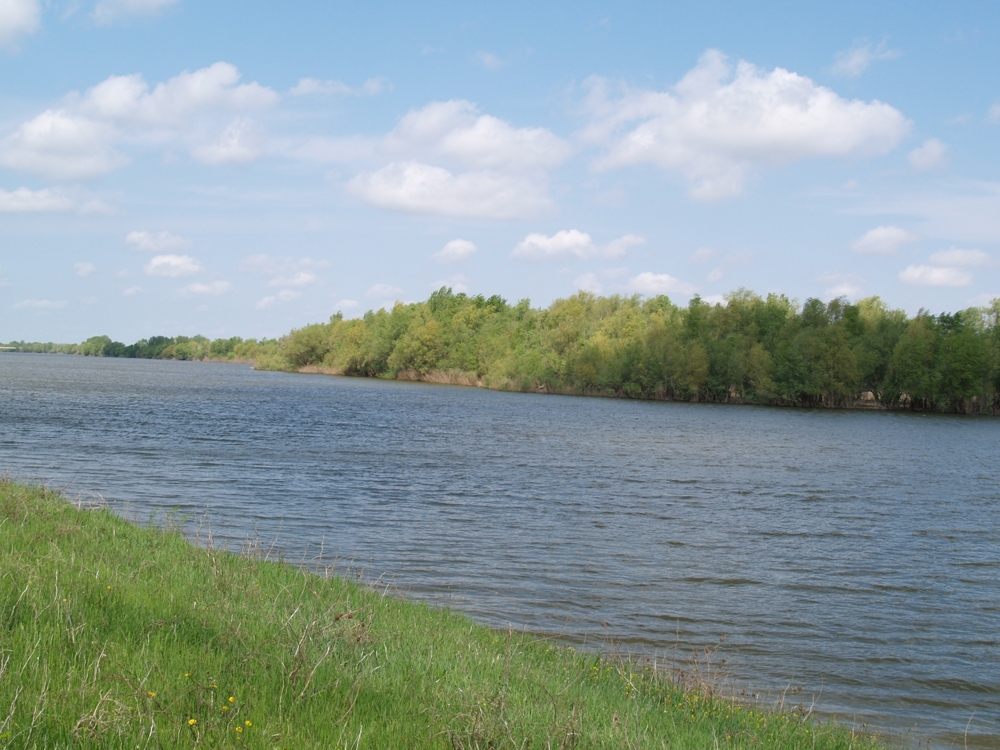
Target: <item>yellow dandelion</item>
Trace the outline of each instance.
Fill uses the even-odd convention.
[[[188,724],[189,726],[193,726],[197,724],[197,720],[193,718],[192,718],[188,720]]]
[[[234,696],[230,696],[228,700],[229,700],[230,703],[234,703],[235,702],[235,698]]]
[[[234,728],[237,733],[241,733],[243,732],[243,728],[238,726]]]
[[[229,706],[224,705],[221,707],[221,711],[226,712],[224,711],[228,711],[229,707]]]
[[[107,586],[107,590],[111,590],[113,586],[109,585]]]
[[[252,726],[252,722],[249,720],[247,720],[243,723],[245,723],[245,726],[250,727]]]
[[[152,698],[152,697],[156,697],[156,693],[153,691],[147,691],[147,695]]]
[[[185,673],[185,677],[189,678],[191,677],[191,673]]]

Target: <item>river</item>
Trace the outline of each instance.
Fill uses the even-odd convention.
[[[394,586],[406,596],[454,607],[487,624],[558,634],[568,642],[600,647],[611,638],[623,649],[682,660],[697,648],[715,648],[730,684],[776,697],[788,686],[804,688],[793,699],[851,724],[888,729],[917,746],[1000,748],[1000,420],[990,418],[648,402],[505,393],[469,388],[253,371],[240,365],[2,353],[0,357],[0,470],[17,479],[43,481],[73,496],[102,497],[122,512],[143,520],[169,509],[210,527],[217,543],[236,545],[254,533],[294,561],[322,553],[342,571]]]

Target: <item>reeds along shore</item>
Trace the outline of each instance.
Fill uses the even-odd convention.
[[[254,361],[259,369],[289,370],[451,383],[508,390],[633,398],[840,408],[910,409],[962,413],[1000,414],[1000,299],[988,306],[935,315],[923,311],[911,318],[872,297],[853,303],[841,298],[826,303],[813,298],[800,305],[779,294],[763,298],[744,289],[730,294],[724,302],[710,304],[696,297],[684,308],[665,297],[596,296],[585,291],[541,309],[532,308],[526,299],[512,306],[500,297],[467,296],[442,287],[425,302],[401,304],[346,321],[338,312],[327,321],[297,329],[277,340],[254,340],[156,337],[127,346],[98,336],[78,345],[16,344],[20,349],[118,356]]]
[[[836,724],[817,724],[794,710],[763,710],[718,697],[704,685],[682,684],[646,663],[576,652],[541,637],[480,627],[459,614],[415,603],[330,575],[317,575],[287,565],[192,544],[175,531],[134,526],[105,509],[81,510],[47,489],[0,481],[0,744],[10,748],[452,748],[700,748],[877,748],[879,741]]]

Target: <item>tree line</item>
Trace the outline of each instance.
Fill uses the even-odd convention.
[[[347,321],[338,313],[326,323],[305,326],[281,338],[276,354],[262,358],[257,367],[290,370],[309,368],[351,375],[468,383],[498,389],[654,399],[828,407],[867,406],[975,413],[1000,413],[1000,299],[988,307],[934,315],[922,310],[910,319],[903,311],[889,309],[877,296],[857,301],[808,299],[801,307],[783,295],[760,296],[743,288],[727,296],[724,303],[711,304],[695,296],[685,308],[675,305],[668,297],[598,296],[584,291],[539,310],[525,300],[513,305],[500,297],[467,296],[442,287],[425,302],[401,304]]]
[[[258,340],[235,337],[211,340],[203,336],[178,336],[174,337],[158,336],[140,340],[130,345],[115,341],[105,335],[91,337],[79,344],[65,344],[16,341],[10,342],[9,347],[22,352],[69,354],[91,356],[154,359],[238,361],[255,362],[261,357],[278,353],[279,342],[275,339]]]
[[[305,326],[275,340],[256,340],[156,337],[127,347],[100,336],[70,348],[77,354],[195,359],[236,359],[254,361],[257,368],[468,384],[498,389],[650,399],[802,406],[898,408],[965,413],[1000,413],[1000,299],[988,306],[935,315],[923,310],[911,318],[873,296],[859,301],[807,299],[801,306],[783,295],[760,296],[742,288],[713,305],[696,296],[683,308],[666,297],[598,296],[585,291],[536,309],[526,299],[512,305],[500,297],[470,296],[441,287],[427,301],[393,306],[350,320],[337,313],[326,322]]]

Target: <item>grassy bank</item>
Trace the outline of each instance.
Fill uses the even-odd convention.
[[[835,725],[818,725],[790,712],[761,711],[686,689],[642,666],[575,652],[538,638],[484,628],[455,613],[405,601],[337,577],[316,576],[286,565],[195,546],[176,533],[134,526],[105,510],[79,510],[51,491],[0,481],[0,746],[23,748],[96,747],[404,748],[409,747],[497,748],[630,747],[657,748],[878,748],[876,741]]]

